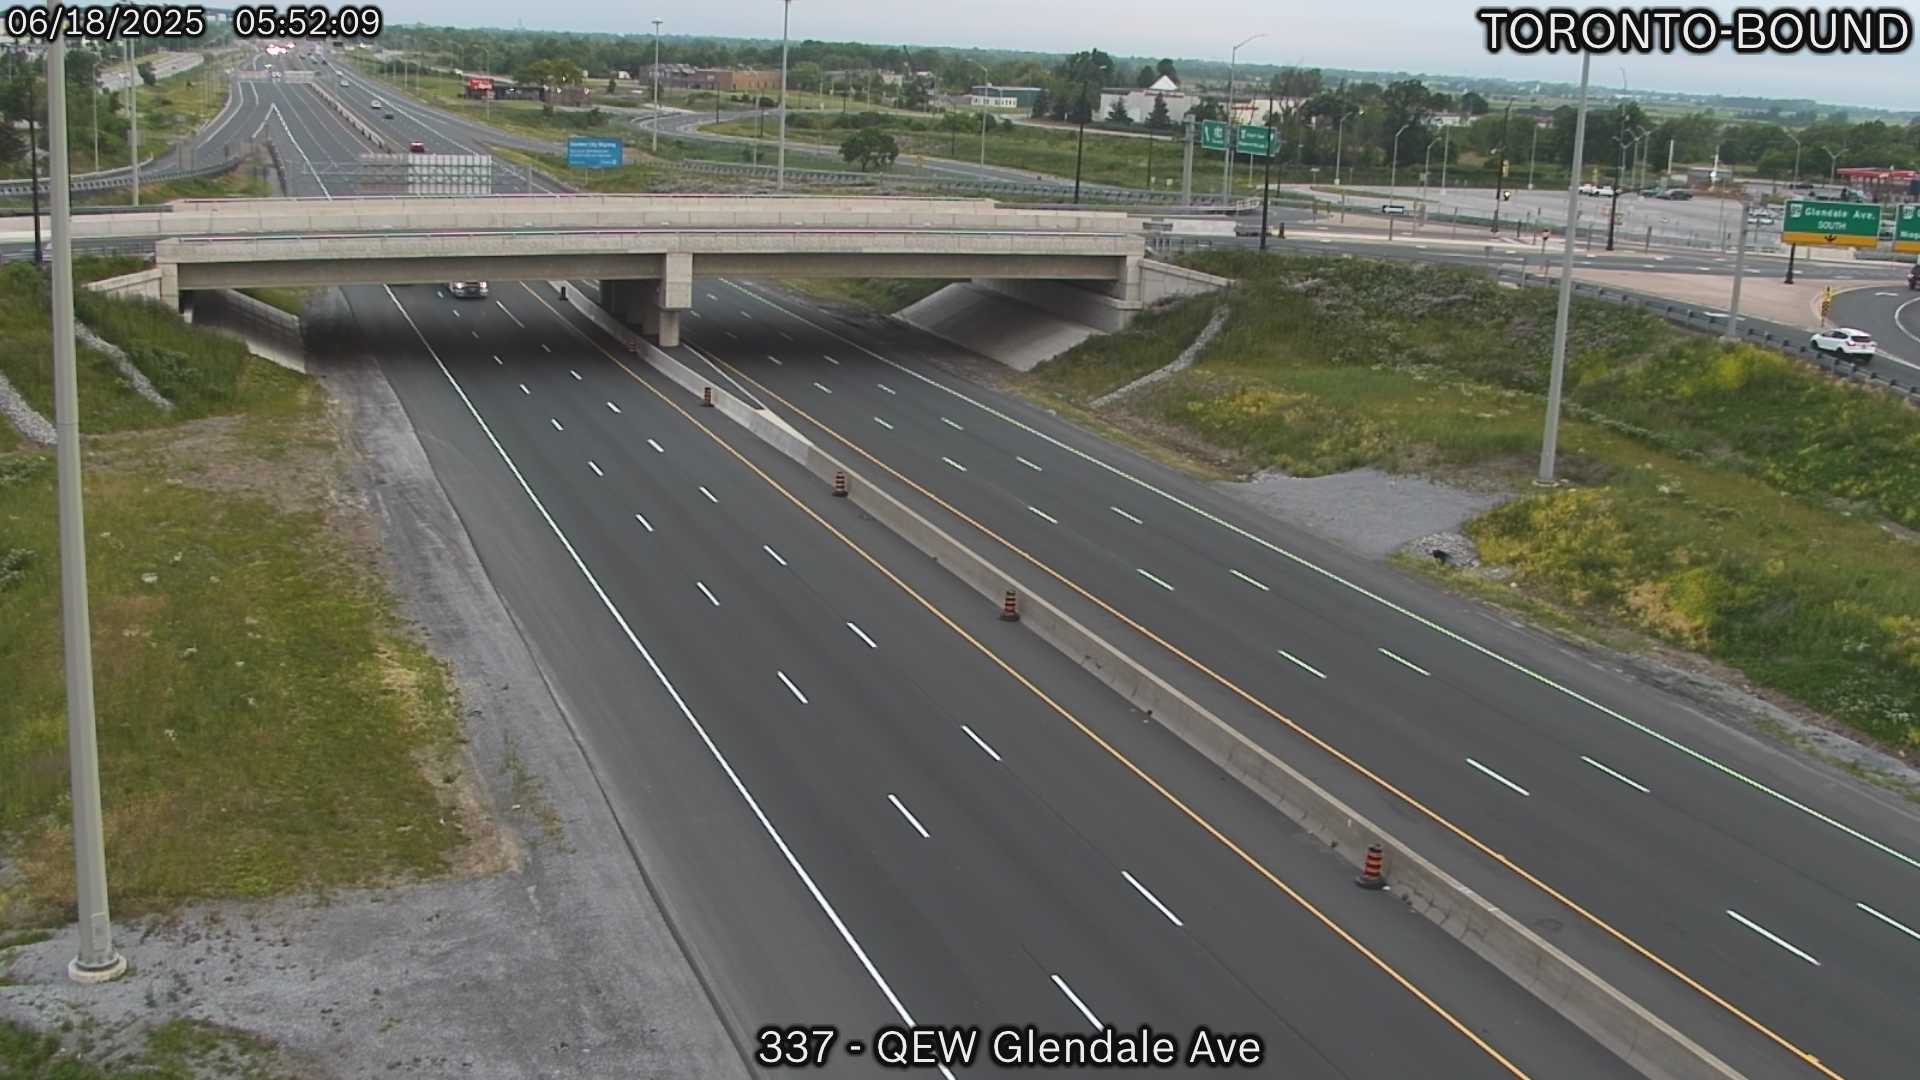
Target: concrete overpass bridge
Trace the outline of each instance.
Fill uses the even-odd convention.
[[[1025,302],[1101,329],[1118,329],[1142,305],[1143,238],[1125,214],[1009,208],[978,200],[677,195],[564,195],[560,196],[403,197],[183,201],[153,215],[118,215],[101,226],[123,236],[153,236],[163,302],[182,304],[197,290],[266,286],[309,286],[483,280],[599,279],[603,305],[667,347],[678,343],[681,313],[692,306],[692,282],[700,277],[908,277],[980,281]]]

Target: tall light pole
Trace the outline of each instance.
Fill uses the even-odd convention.
[[[1336,162],[1334,180],[1336,186],[1341,185],[1341,165],[1343,145],[1343,130],[1345,120],[1351,117],[1356,117],[1364,115],[1364,109],[1358,109],[1350,114],[1346,113],[1342,114],[1337,125],[1336,146]]]
[[[1568,337],[1580,178],[1583,163],[1591,53],[1583,52],[1582,73],[1578,97],[1576,126],[1570,176],[1568,180],[1566,223],[1547,405],[1537,483],[1544,486],[1554,486],[1558,430]]]
[[[1424,204],[1430,169],[1431,151],[1435,144],[1439,144],[1442,140],[1438,138],[1432,138],[1429,142],[1423,157],[1423,167],[1421,175],[1421,198]]]
[[[105,864],[93,688],[85,552],[73,294],[74,290],[66,97],[64,81],[66,40],[50,41],[47,51],[48,114],[52,248],[51,285],[58,515],[65,678],[79,947],[67,970],[75,982],[94,983],[115,979],[126,971],[126,960],[113,948]]]
[[[651,152],[657,156],[659,124],[661,120],[659,101],[660,34],[663,19],[655,18],[651,20],[654,28],[654,57],[652,77],[652,103],[654,115],[651,127]]]
[[[1827,146],[1821,146],[1820,149],[1829,154],[1830,160],[1830,170],[1829,177],[1830,183],[1834,181],[1837,168],[1837,159],[1839,155],[1844,153],[1849,149],[1843,145],[1837,152]]]
[[[1793,142],[1796,148],[1793,171],[1792,183],[1797,186],[1801,155],[1801,140],[1783,127],[1782,132]]]
[[[126,38],[128,92],[127,97],[130,122],[130,158],[132,189],[131,205],[138,206],[140,198],[138,122],[136,88],[139,78],[134,55],[132,38]]]
[[[1537,148],[1540,126],[1538,115],[1532,116],[1533,132],[1531,143],[1529,160],[1528,191],[1534,190],[1535,165],[1537,160]]]
[[[1397,163],[1398,139],[1405,130],[1414,125],[1410,122],[1401,127],[1395,134],[1392,141],[1392,163],[1390,175],[1390,198],[1396,194],[1397,184]]]
[[[980,152],[979,164],[984,168],[985,162],[985,156],[988,113],[983,105],[981,113]],[[983,84],[989,92],[988,97],[992,96],[991,74],[987,67],[974,60],[971,64],[981,71],[986,80]]]
[[[1233,97],[1235,68],[1237,64],[1237,51],[1252,41],[1268,36],[1264,33],[1255,33],[1232,47],[1230,51],[1230,67],[1227,91],[1226,120],[1226,144],[1223,150],[1223,177],[1222,198],[1231,198],[1231,183],[1234,148],[1234,102]]]
[[[490,123],[491,101],[495,95],[491,69],[489,49],[481,45],[483,70],[487,78],[487,92],[483,98],[485,115]]]
[[[1504,181],[1508,168],[1508,148],[1510,144],[1512,103],[1511,98],[1503,116],[1502,144],[1499,150],[1499,160],[1496,176],[1496,195],[1494,203],[1491,233],[1497,236],[1500,230],[1500,210],[1504,192]]]
[[[787,106],[788,50],[788,40],[791,0],[783,0],[783,26],[781,72],[781,87],[779,109],[779,130],[778,161],[776,179],[776,191],[784,191]]]

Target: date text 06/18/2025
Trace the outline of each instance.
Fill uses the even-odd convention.
[[[76,40],[115,41],[132,38],[150,39],[199,38],[208,33],[208,8],[200,4],[143,4],[119,3],[89,5],[67,4],[12,4],[0,11],[0,29],[13,39],[46,42],[58,37]],[[216,14],[228,20],[236,39],[283,38],[370,38],[378,35],[385,24],[382,9],[373,5],[343,5],[337,8],[308,4],[281,5],[240,5]]]
[[[836,1049],[852,1057],[870,1056],[883,1066],[898,1068],[968,1067],[985,1057],[988,1064],[1009,1068],[1046,1068],[1084,1066],[1145,1069],[1254,1068],[1265,1062],[1265,1042],[1259,1035],[1215,1033],[1202,1025],[1186,1039],[1143,1025],[1131,1032],[1104,1026],[1095,1032],[1047,1033],[1031,1025],[998,1027],[985,1036],[980,1026],[889,1026],[878,1029],[869,1039],[840,1040],[840,1029],[831,1025],[769,1025],[758,1030],[755,1061],[764,1067],[802,1069],[827,1067]]]

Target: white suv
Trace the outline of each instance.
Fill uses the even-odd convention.
[[[484,281],[461,281],[448,283],[448,291],[453,297],[482,299],[488,297],[488,284]]]
[[[1817,333],[1811,338],[1810,346],[1814,351],[1829,354],[1857,364],[1870,363],[1876,352],[1876,344],[1871,335],[1863,331],[1850,328],[1835,328]]]

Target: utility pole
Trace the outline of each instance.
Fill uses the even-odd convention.
[[[1183,148],[1184,156],[1182,176],[1182,206],[1193,206],[1193,175],[1196,145],[1195,141],[1196,125],[1194,121],[1183,118]]]
[[[1503,118],[1502,144],[1499,150],[1500,157],[1496,179],[1496,194],[1491,232],[1496,235],[1500,232],[1500,206],[1504,192],[1504,181],[1508,168],[1507,146],[1510,142],[1512,101],[1510,99]],[[1446,162],[1443,156],[1443,170]]]
[[[1740,316],[1740,303],[1745,261],[1748,220],[1747,208],[1743,196],[1732,287],[1730,299],[1729,313],[1723,337],[1730,341],[1735,340]]]
[[[1567,213],[1548,395],[1539,470],[1536,483],[1543,486],[1554,486],[1558,428],[1565,368],[1572,288],[1576,226],[1579,204],[1578,184],[1582,168],[1587,115],[1587,101],[1592,54],[1583,51],[1582,73],[1578,99],[1574,146],[1567,192]]]
[[[1091,107],[1087,101],[1086,90],[1083,83],[1080,98],[1080,106],[1077,112],[1079,119],[1078,139],[1076,153],[1073,202],[1076,206],[1080,203],[1081,193],[1082,169],[1084,154],[1084,138],[1087,121]]]
[[[137,108],[136,85],[139,79],[131,37],[126,40],[128,92],[128,108],[131,127],[130,158],[132,190],[131,205],[138,207],[140,196],[138,119]]]
[[[117,978],[126,971],[126,960],[113,949],[105,865],[87,599],[75,333],[66,97],[64,83],[66,39],[61,37],[47,43],[47,65],[53,259],[51,278],[58,521],[68,742],[75,859],[79,949],[68,968],[70,980],[95,984]]]
[[[654,29],[654,59],[652,77],[652,101],[654,116],[651,126],[651,152],[657,155],[659,126],[661,119],[659,96],[660,32],[663,20],[658,18],[651,19]]]
[[[1263,165],[1263,187],[1261,207],[1261,219],[1259,249],[1263,254],[1268,248],[1268,210],[1271,192],[1271,166],[1277,147],[1271,145],[1273,141],[1270,137],[1268,149]]]
[[[781,73],[781,88],[779,108],[779,133],[778,162],[776,178],[776,191],[784,191],[786,142],[788,59],[788,35],[789,31],[791,0],[783,0],[783,27]]]

